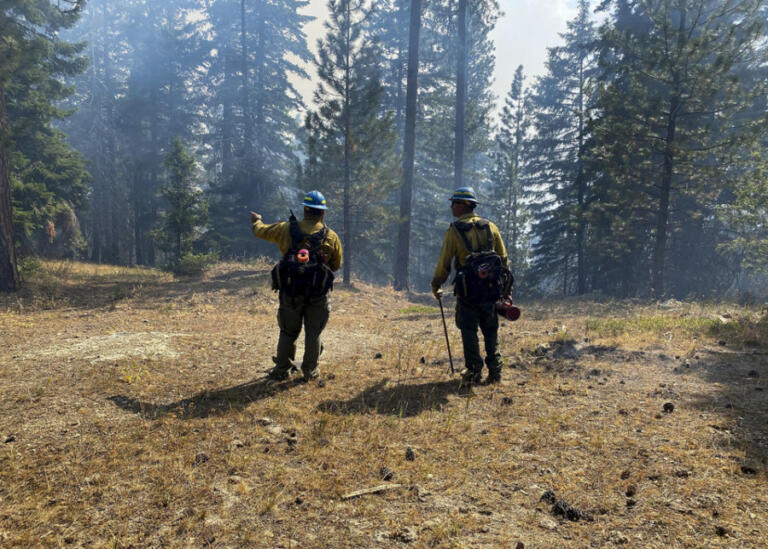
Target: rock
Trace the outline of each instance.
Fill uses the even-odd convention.
[[[636,487],[633,485],[629,485],[626,490],[625,494],[627,497],[631,497],[635,496],[636,492]]]
[[[382,353],[378,352],[377,352],[374,357],[374,359],[382,359],[383,357]]]
[[[540,526],[545,529],[548,530],[552,531],[557,530],[558,526],[558,524],[553,520],[547,517],[543,517],[539,523]]]
[[[209,459],[208,455],[203,452],[199,452],[199,453],[195,455],[194,462],[195,465],[200,465],[209,461]]]
[[[516,543],[515,549],[525,549],[525,545],[523,542],[520,541]]]
[[[278,425],[274,424],[270,424],[266,426],[266,430],[271,434],[277,436],[282,434],[282,428]]]
[[[422,364],[426,364],[426,360],[424,356],[423,355],[420,359],[420,363]]]
[[[262,417],[257,420],[257,422],[264,426],[265,426],[269,425],[273,423],[273,420],[270,418],[266,417]]]
[[[326,384],[325,380],[321,379],[320,378],[317,382],[317,387],[322,388],[323,386],[324,388]]]
[[[741,466],[741,472],[746,475],[755,475],[757,474],[757,470],[751,467],[747,466]]]
[[[625,409],[621,409],[618,411],[619,415],[626,416],[630,415],[629,414],[629,412]]]
[[[621,473],[621,479],[624,480],[628,479],[630,475],[630,471],[628,470],[626,470]]]
[[[718,343],[719,346],[724,346],[726,345],[726,341],[724,340],[719,340]]]
[[[11,443],[15,442],[16,440],[15,436],[11,435],[7,437],[6,437],[4,441],[4,443],[8,444]]]
[[[679,478],[687,478],[690,476],[690,472],[686,470],[679,470],[675,472],[675,476]]]
[[[759,378],[759,374],[756,370],[752,370],[748,372],[747,376],[751,378]]]
[[[230,442],[230,445],[229,445],[231,449],[244,447],[245,445],[242,441],[238,439],[235,439]]]
[[[626,502],[626,507],[629,508],[634,508],[636,504],[636,501],[633,499],[628,499]]]
[[[379,472],[381,479],[385,481],[389,481],[393,479],[394,477],[394,472],[386,466],[382,466]]]
[[[663,412],[668,414],[673,412],[675,407],[673,403],[669,402],[663,404]]]
[[[511,397],[506,396],[501,399],[501,405],[505,406],[509,406],[513,404],[513,400],[512,397]]]
[[[409,446],[406,450],[405,455],[405,459],[408,461],[414,461],[416,457],[414,450],[410,447]]]
[[[715,528],[715,532],[718,536],[723,537],[727,536],[729,533],[728,529],[722,526],[718,526]]]

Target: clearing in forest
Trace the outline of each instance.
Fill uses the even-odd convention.
[[[46,261],[18,295],[0,297],[0,544],[4,547],[60,546],[81,547],[518,547],[763,547],[768,535],[768,496],[765,491],[768,444],[768,367],[766,363],[768,323],[760,310],[728,304],[563,301],[522,303],[523,319],[501,327],[501,347],[506,362],[503,384],[461,391],[449,372],[440,316],[433,299],[358,283],[354,290],[336,288],[318,383],[265,383],[277,337],[276,297],[267,287],[267,263],[219,265],[201,280],[177,280],[156,271]],[[448,314],[454,356],[461,356],[460,336]]]

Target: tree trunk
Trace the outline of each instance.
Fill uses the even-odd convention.
[[[664,294],[664,271],[665,255],[668,233],[669,208],[673,173],[674,173],[674,148],[677,116],[682,105],[680,68],[676,68],[673,73],[673,89],[666,130],[664,156],[660,193],[659,206],[657,217],[656,238],[653,258],[651,291],[654,299],[661,299]],[[686,41],[686,12],[684,0],[677,3],[680,11],[680,21],[678,30],[677,43],[678,56],[681,55]],[[675,61],[679,61],[679,57]]]
[[[9,150],[4,146],[9,128],[6,112],[6,101],[4,87],[0,86],[0,291],[7,292],[17,291],[18,285],[18,275],[15,248],[15,243],[12,216],[10,166],[10,157]]]
[[[242,152],[242,163],[241,170],[242,177],[245,181],[249,190],[252,183],[253,140],[253,129],[251,123],[250,100],[247,41],[246,26],[245,0],[241,0],[241,33],[240,37],[241,45],[241,51],[242,103],[241,107],[243,112],[243,132],[244,140]],[[250,202],[256,198],[253,192],[249,192],[246,201]]]
[[[347,1],[346,38],[345,44],[346,50],[345,66],[344,123],[344,180],[343,203],[343,235],[344,243],[343,282],[345,286],[351,286],[351,267],[353,251],[350,216],[351,212],[350,198],[351,176],[351,138],[350,87],[351,72],[350,59],[352,45],[351,40],[351,6]]]
[[[585,262],[584,253],[585,228],[585,203],[586,187],[583,166],[584,118],[584,76],[583,72],[584,66],[583,56],[580,60],[579,73],[579,91],[578,102],[579,106],[578,115],[578,138],[577,177],[576,182],[578,191],[578,213],[576,242],[577,248],[577,294],[582,295],[586,292]]]
[[[415,133],[418,87],[419,37],[420,31],[421,9],[421,0],[411,0],[409,44],[406,101],[406,114],[404,144],[403,171],[403,184],[401,191],[400,214],[394,285],[396,290],[409,290],[409,271],[411,218],[414,187],[415,141]]]
[[[455,141],[454,164],[454,187],[458,188],[463,186],[463,174],[464,142],[466,79],[466,22],[467,0],[459,0],[458,17],[457,72]]]

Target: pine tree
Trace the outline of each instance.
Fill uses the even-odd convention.
[[[161,228],[152,233],[163,250],[171,253],[171,264],[178,264],[184,255],[192,251],[192,243],[195,236],[199,236],[200,231],[207,221],[207,206],[202,191],[194,182],[195,160],[187,151],[181,139],[177,137],[172,142],[163,163],[167,173],[167,181],[160,187],[159,194],[167,202],[168,208],[164,215]]]
[[[413,273],[411,277],[417,287],[428,288],[447,222],[451,220],[447,199],[454,188],[456,143],[455,139],[457,95],[456,81],[458,61],[457,40],[457,2],[453,0],[433,0],[424,5],[419,76],[419,97],[417,125],[419,146],[416,151],[416,157],[413,226]],[[492,144],[490,112],[493,106],[493,97],[491,92],[492,76],[495,61],[493,46],[489,36],[499,16],[498,3],[494,0],[467,3],[466,66],[466,86],[464,128],[463,180],[466,185],[473,185],[481,196],[481,201],[487,197],[485,187],[490,177],[490,158],[488,154]],[[487,202],[477,210],[482,215]]]
[[[216,174],[211,191],[211,223],[214,234],[225,254],[238,255],[247,252],[271,253],[272,248],[242,231],[243,217],[249,209],[257,209],[267,216],[282,215],[295,194],[284,183],[293,179],[296,160],[294,148],[295,137],[300,129],[293,117],[295,112],[304,108],[301,98],[289,80],[292,75],[308,78],[300,63],[310,62],[312,57],[307,46],[303,26],[312,19],[298,12],[309,3],[305,0],[265,0],[257,2],[238,0],[223,0],[211,4],[208,12],[213,34],[211,46],[215,51],[206,77],[211,84],[213,115],[209,123],[214,130],[208,139],[213,152],[210,169]]]
[[[392,113],[383,111],[381,105],[383,89],[378,66],[379,50],[375,42],[364,34],[369,10],[361,0],[329,0],[330,17],[326,24],[327,34],[318,44],[318,74],[321,80],[315,95],[319,125],[322,129],[324,180],[330,185],[329,196],[337,203],[341,202],[342,240],[344,248],[343,284],[350,285],[353,264],[373,275],[383,276],[390,270],[384,266],[392,257],[392,239],[388,237],[394,221],[385,206],[399,179],[398,157],[394,150],[397,136]],[[330,212],[329,219],[333,220],[338,215],[336,210]]]
[[[576,292],[581,294],[587,290],[585,249],[587,242],[587,206],[589,190],[588,176],[585,170],[585,145],[589,138],[587,125],[588,111],[592,101],[596,58],[594,26],[590,18],[588,0],[580,0],[578,13],[575,19],[569,22],[567,32],[563,34],[565,45],[549,49],[545,75],[538,80],[532,96],[535,120],[536,136],[532,141],[531,180],[537,182],[527,188],[532,203],[534,243],[533,248],[534,263],[533,272],[536,279],[548,284],[561,284],[563,293],[571,293],[573,270],[576,275]]]
[[[491,201],[494,218],[500,228],[507,247],[511,267],[516,277],[520,278],[526,268],[529,252],[527,240],[527,228],[530,216],[524,200],[524,190],[529,152],[527,148],[531,123],[531,106],[528,93],[524,86],[523,66],[519,66],[516,71],[500,117],[500,126],[496,135],[492,179]]]
[[[709,231],[707,219],[713,218],[711,204],[729,173],[732,156],[753,138],[763,120],[753,118],[755,100],[764,94],[764,85],[756,80],[746,87],[741,75],[760,65],[764,50],[759,46],[765,35],[758,0],[648,0],[631,4],[624,2],[604,2],[605,6],[614,5],[614,24],[603,29],[601,63],[615,77],[600,93],[601,117],[596,127],[601,163],[606,174],[605,185],[614,189],[603,193],[607,198],[604,208],[612,210],[609,221],[619,229],[610,232],[618,235],[631,224],[635,242],[651,241],[650,258],[640,245],[634,246],[634,270],[641,272],[646,268],[651,271],[650,291],[657,299],[665,295],[665,272],[669,269],[668,250],[675,242],[675,235],[682,230],[680,242],[691,240],[683,235]],[[700,270],[703,264],[692,257],[681,260],[692,262]]]
[[[45,197],[47,193],[57,194],[60,190],[45,188],[52,179],[73,187],[82,187],[84,172],[77,156],[67,149],[60,134],[51,129],[51,121],[64,115],[64,111],[55,107],[55,103],[65,98],[72,91],[61,83],[61,78],[80,72],[85,68],[85,60],[79,55],[84,46],[70,44],[58,38],[56,32],[75,24],[84,5],[83,0],[74,0],[63,9],[46,1],[24,0],[7,0],[0,16],[0,134],[0,291],[14,291],[18,284],[11,188],[21,166],[30,167],[43,161],[38,150],[50,151],[56,147],[65,155],[57,167],[39,165],[41,173],[36,182],[42,189],[40,196]],[[27,144],[20,148],[20,141],[27,139]],[[67,174],[66,167],[73,170]]]

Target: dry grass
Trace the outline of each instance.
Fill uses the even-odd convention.
[[[768,508],[765,491],[768,439],[765,354],[766,322],[760,311],[726,304],[543,302],[523,304],[523,319],[502,326],[502,350],[508,364],[503,385],[459,391],[447,363],[439,311],[426,299],[359,284],[357,292],[336,289],[321,365],[325,385],[264,382],[276,341],[276,297],[267,289],[267,263],[220,265],[200,281],[177,281],[157,271],[46,262],[20,295],[0,297],[0,547],[93,547],[514,547],[519,540],[529,547],[763,547],[768,536]],[[554,516],[540,497],[548,489],[590,516],[574,522]],[[342,501],[344,493],[381,484],[380,467],[388,466],[404,488]],[[461,355],[459,332],[449,325],[455,355]],[[664,402],[674,403],[674,413],[661,413]],[[408,447],[416,451],[414,461],[404,459]]]

